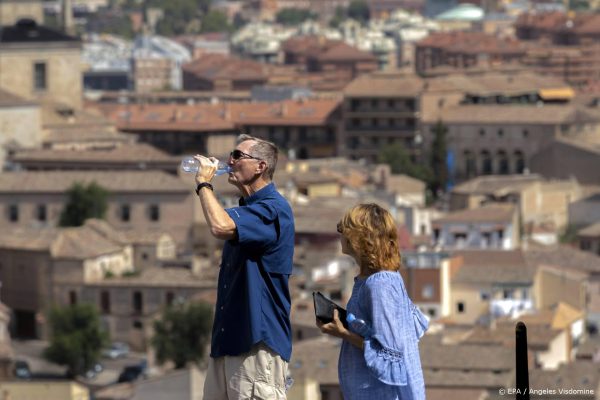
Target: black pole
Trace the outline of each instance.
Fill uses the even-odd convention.
[[[527,329],[523,322],[519,321],[516,326],[516,400],[530,400],[529,392],[528,363]]]

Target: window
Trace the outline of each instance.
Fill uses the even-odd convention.
[[[588,251],[591,250],[591,242],[588,240],[581,240],[580,243],[580,249],[584,251]]]
[[[111,309],[110,298],[110,293],[107,291],[102,291],[101,293],[100,304],[101,302],[100,307],[101,311],[105,314],[109,314]]]
[[[525,168],[525,162],[523,153],[520,151],[515,151],[514,155],[515,163],[515,172],[519,174],[523,173]]]
[[[160,217],[160,210],[158,205],[154,204],[149,206],[149,217],[151,221],[159,221]]]
[[[434,294],[434,290],[433,285],[429,284],[425,284],[422,288],[422,297],[426,299],[430,299],[432,298]]]
[[[522,134],[523,138],[528,138],[529,134],[529,131],[526,129],[522,131]]]
[[[128,204],[124,204],[122,205],[121,206],[120,213],[120,217],[123,222],[129,222],[130,220],[130,207]]]
[[[460,313],[464,313],[465,311],[465,306],[464,302],[458,302],[457,305],[457,312]]]
[[[14,204],[8,206],[8,218],[10,222],[18,222],[19,218],[19,210],[18,205]]]
[[[479,132],[479,134],[481,137],[485,136],[485,131],[484,129],[480,129]]]
[[[511,289],[504,289],[503,292],[503,299],[513,299],[514,297],[514,291]]]
[[[486,301],[490,299],[490,294],[488,292],[482,291],[480,293],[480,298],[482,301]]]
[[[137,314],[141,314],[143,311],[143,302],[142,293],[136,290],[133,294],[133,312]]]
[[[467,150],[464,153],[465,169],[465,173],[468,178],[475,176],[476,172],[476,161],[475,156],[471,151]]]
[[[77,293],[74,291],[69,291],[69,304],[72,305],[76,305],[77,303]]]
[[[437,313],[436,314],[436,310],[432,308],[429,308],[428,311],[427,311],[430,317],[435,318]]]
[[[46,62],[36,62],[34,65],[34,89],[38,91],[42,91],[47,89]]]
[[[482,166],[481,170],[483,175],[487,175],[492,174],[492,158],[489,152],[485,150],[481,152],[481,160]]]
[[[141,321],[135,320],[137,321],[134,321],[132,325],[134,329],[138,329],[139,330],[143,329],[143,323]]]
[[[508,157],[505,151],[501,150],[497,152],[498,162],[498,170],[499,174],[509,174],[510,171]]]
[[[482,234],[482,247],[485,248],[491,246],[491,233],[489,232],[485,232],[483,233]]]
[[[503,137],[504,133],[503,129],[499,129],[497,132],[498,137]]]
[[[47,219],[47,212],[46,205],[45,205],[42,204],[37,206],[36,215],[37,220],[40,221],[46,221]]]
[[[440,229],[438,228],[434,228],[433,231],[434,241],[438,241],[440,237]]]
[[[165,301],[167,306],[170,306],[174,303],[175,295],[173,292],[167,292],[166,294]]]

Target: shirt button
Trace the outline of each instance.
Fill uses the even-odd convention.
[[[226,283],[224,286],[224,289],[228,288],[227,287]]]
[[[225,308],[222,306],[221,305],[220,310],[223,310]]]
[[[221,332],[224,332],[224,328],[221,328]]]

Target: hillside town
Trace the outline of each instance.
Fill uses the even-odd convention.
[[[404,284],[411,300],[429,318],[429,329],[418,343],[427,399],[501,400],[515,395],[515,326],[519,320],[527,324],[529,385],[537,399],[600,400],[600,1],[594,0],[193,0],[0,0],[0,400],[202,400],[211,333],[195,362],[180,362],[162,354],[159,332],[170,311],[200,305],[211,311],[217,307],[218,276],[224,241],[214,238],[198,197],[194,175],[180,170],[181,159],[200,154],[227,160],[241,132],[275,143],[281,151],[273,182],[293,210],[295,222],[293,274],[289,277],[293,347],[288,373],[293,382],[287,393],[288,400],[343,400],[337,371],[341,340],[323,334],[316,325],[312,293],[318,291],[343,306],[348,302],[358,269],[354,259],[342,253],[337,224],[349,208],[360,203],[375,203],[390,211],[397,226]],[[52,353],[61,312],[83,305],[91,306],[104,338],[100,357],[91,364],[77,352],[65,363]],[[211,182],[221,206],[236,207],[241,193],[221,175]],[[69,224],[69,207],[79,195],[79,205],[93,197],[104,202],[79,224]]]

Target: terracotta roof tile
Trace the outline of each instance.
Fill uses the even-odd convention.
[[[12,159],[17,162],[28,161],[77,161],[96,162],[100,161],[105,162],[122,162],[138,164],[142,162],[146,163],[151,162],[172,162],[175,166],[179,161],[179,157],[175,158],[151,145],[144,143],[130,143],[100,149],[82,150],[60,150],[46,149],[24,150],[16,152]]]
[[[122,130],[136,130],[151,129],[155,131],[178,131],[201,132],[227,131],[234,130],[241,126],[257,125],[291,125],[320,126],[324,124],[335,110],[339,107],[341,101],[336,99],[311,99],[307,100],[289,100],[276,103],[234,103],[183,105],[150,104],[146,105],[100,105],[96,106]]]
[[[417,47],[427,47],[445,50],[447,52],[473,53],[478,54],[484,53],[491,54],[489,53],[497,54],[506,53],[525,54],[525,47],[519,41],[512,39],[505,39],[499,38],[494,35],[478,32],[471,32],[455,31],[453,32],[435,32],[417,43]]]
[[[37,103],[23,98],[6,91],[0,89],[0,108],[13,107],[19,107],[23,106],[36,105]]]
[[[507,222],[512,221],[515,211],[514,205],[494,204],[478,208],[461,210],[450,213],[443,217],[432,222],[435,224],[458,223]]]
[[[208,54],[187,64],[182,67],[184,72],[192,73],[207,80],[212,81],[221,79],[250,80],[259,80],[266,81],[268,78],[268,66],[255,61],[242,59],[237,57],[218,54]]]
[[[408,74],[376,73],[368,75],[361,75],[346,86],[343,93],[347,97],[373,97],[375,93],[379,97],[415,97],[421,93],[425,88],[424,81],[416,75]]]
[[[99,185],[111,192],[119,192],[178,193],[189,192],[189,187],[179,178],[161,171],[120,171],[116,174],[111,171],[20,171],[18,172],[5,172],[0,175],[0,194],[17,193],[63,193],[67,190],[76,182],[90,183],[95,181]]]

